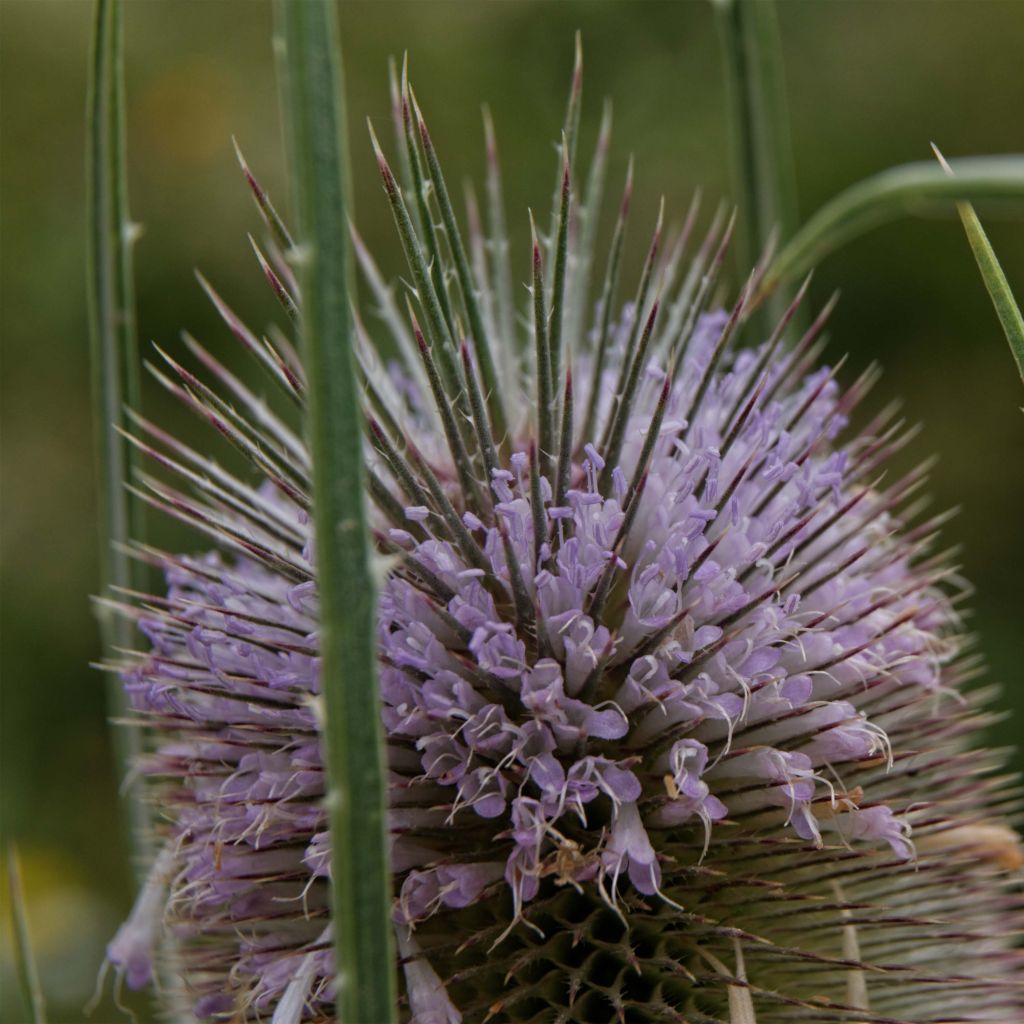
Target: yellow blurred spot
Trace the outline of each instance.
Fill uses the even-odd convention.
[[[232,92],[233,79],[214,61],[206,56],[182,60],[152,79],[136,100],[132,121],[134,133],[133,147],[145,155],[148,161],[185,167],[206,163],[222,153],[230,133],[229,98]]]
[[[955,849],[964,850],[1005,871],[1016,871],[1024,867],[1024,846],[1018,833],[1007,825],[996,822],[979,822],[925,835],[916,842],[919,853],[939,853]]]

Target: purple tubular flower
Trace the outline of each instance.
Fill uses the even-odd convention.
[[[402,366],[383,369],[361,321],[356,324],[368,415],[367,469],[382,581],[377,624],[389,774],[391,848],[403,1018],[421,1024],[481,1021],[1021,1021],[1020,897],[1008,874],[1022,859],[1006,817],[1015,805],[997,754],[975,743],[988,693],[967,687],[973,665],[962,657],[957,579],[908,503],[925,474],[882,481],[882,466],[907,438],[882,414],[855,432],[847,427],[875,372],[843,391],[831,370],[814,367],[823,316],[795,343],[786,339],[787,317],[768,340],[751,337],[746,315],[756,279],[729,312],[706,307],[730,232],[716,220],[684,274],[691,223],[652,265],[663,298],[605,316],[614,288],[605,288],[590,333],[554,330],[583,322],[588,293],[573,184],[567,283],[549,306],[541,248],[535,249],[535,334],[522,353],[503,331],[504,239],[485,239],[470,210],[474,290],[448,288],[451,267],[421,280],[409,326],[358,237],[355,249]],[[160,941],[200,1020],[288,1023],[334,1020],[326,823],[318,693],[318,603],[310,547],[308,451],[283,419],[197,344],[192,350],[225,398],[171,360],[170,390],[215,425],[266,477],[257,487],[140,419],[140,446],[190,485],[191,495],[151,481],[151,501],[215,539],[217,552],[197,557],[139,551],[164,569],[168,589],[135,612],[149,647],[123,676],[144,729],[163,850],[136,909],[108,950],[131,987],[148,984]],[[303,370],[285,336],[264,343],[284,389],[303,401]],[[492,390],[476,368],[485,345],[504,374]],[[404,199],[380,156],[392,204],[401,215]],[[480,323],[486,336],[462,346],[461,324]],[[260,344],[216,298],[235,334]],[[292,288],[284,254],[270,251],[285,287]]]

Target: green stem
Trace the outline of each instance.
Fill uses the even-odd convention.
[[[321,685],[326,715],[324,730],[331,842],[332,914],[337,967],[337,1016],[340,1021],[395,1021],[395,962],[389,918],[390,878],[386,844],[384,745],[376,674],[375,601],[364,499],[363,427],[353,350],[353,321],[348,302],[349,238],[345,210],[345,129],[341,87],[341,60],[334,4],[316,0],[276,0],[275,17],[284,45],[284,84],[298,244],[294,255],[302,286],[302,335],[308,380],[309,412],[307,424],[313,462],[314,522],[320,614]]]
[[[123,58],[123,12],[120,0],[99,0],[96,4],[87,114],[88,317],[100,532],[101,592],[108,597],[111,588],[146,590],[146,569],[127,552],[130,540],[143,541],[143,505],[125,486],[137,469],[138,453],[119,431],[127,427],[126,408],[139,408],[139,361],[136,334],[131,248],[133,229],[128,215],[125,154]],[[101,605],[100,620],[105,652],[133,647],[135,634],[132,622]],[[143,870],[147,817],[137,785],[133,785],[126,809],[139,870]],[[141,746],[137,729],[117,724],[112,732],[123,773],[127,773]],[[108,672],[108,706],[112,719],[122,719],[128,707],[119,677]]]
[[[780,40],[773,0],[714,0],[719,22],[733,141],[733,169],[737,203],[742,213],[739,252],[744,274],[757,263],[775,230],[786,240],[796,228],[797,212],[795,180]]]

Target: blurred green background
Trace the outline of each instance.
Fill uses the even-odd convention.
[[[3,835],[21,846],[31,918],[53,1022],[81,1021],[104,947],[131,902],[127,852],[119,834],[118,783],[106,727],[97,630],[89,600],[98,575],[85,313],[83,131],[91,5],[83,0],[0,0],[2,156],[2,795]],[[718,35],[705,2],[344,2],[342,10],[357,220],[384,267],[399,271],[399,255],[366,138],[367,115],[389,137],[386,60],[408,48],[414,80],[451,182],[483,174],[479,102],[489,102],[498,128],[513,239],[525,281],[526,206],[547,210],[575,28],[583,29],[586,66],[581,153],[592,143],[604,95],[615,101],[615,137],[610,182],[620,183],[629,153],[637,157],[637,200],[626,265],[636,267],[662,192],[678,218],[698,184],[713,202],[729,192]],[[959,225],[953,217],[891,224],[843,250],[821,266],[812,289],[818,303],[839,286],[844,296],[833,321],[832,359],[848,351],[847,382],[874,357],[887,368],[875,402],[902,395],[907,416],[925,429],[902,464],[941,452],[932,487],[936,507],[964,506],[946,532],[947,543],[962,544],[964,572],[978,587],[975,620],[994,678],[1006,684],[1002,705],[1023,712],[1020,575],[1024,560],[1024,428],[1021,387]],[[256,327],[276,315],[244,237],[260,228],[230,147],[232,133],[281,207],[286,196],[270,38],[272,12],[263,0],[129,0],[127,16],[131,212],[145,229],[136,254],[140,335],[175,350],[183,327],[220,352],[231,345],[192,277],[197,266]],[[948,155],[1024,151],[1023,3],[1001,0],[862,3],[782,0],[780,7],[801,207],[805,216],[842,187],[889,165],[928,157],[934,139]],[[1024,295],[1024,211],[981,211],[1017,296]],[[0,969],[0,1018],[22,1022],[6,929]],[[147,383],[148,413],[205,444],[209,439]],[[157,522],[154,538],[180,549],[198,541]],[[121,1018],[108,996],[91,1017],[100,1024]],[[1012,741],[1018,724],[995,727],[992,742]]]

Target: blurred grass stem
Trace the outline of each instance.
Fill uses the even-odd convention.
[[[119,0],[100,0],[96,3],[87,113],[88,310],[100,536],[101,593],[108,597],[112,588],[145,591],[146,568],[127,552],[130,540],[143,541],[143,504],[125,487],[136,471],[138,454],[119,431],[126,426],[126,408],[139,408],[139,357],[137,348],[131,247],[135,230],[128,215],[124,123],[123,10]],[[131,621],[98,604],[105,654],[133,648],[135,631]],[[147,843],[147,816],[137,782],[128,791],[127,816],[139,871],[143,870]],[[130,776],[131,763],[140,750],[139,730],[119,724],[112,729],[122,774]],[[123,719],[127,706],[120,678],[113,672],[108,673],[108,708],[112,719]]]
[[[32,947],[17,849],[12,843],[7,850],[8,883],[17,976],[31,1024],[46,1024],[45,1003]]]

